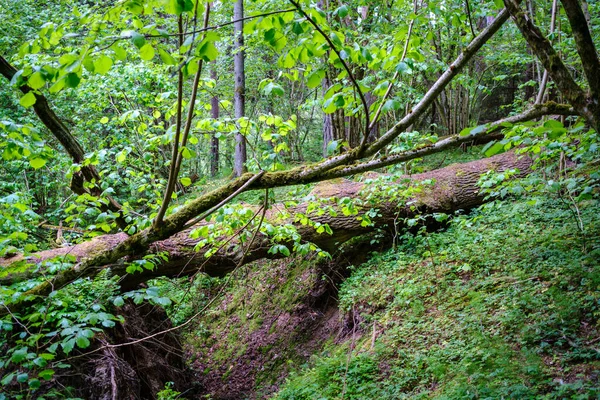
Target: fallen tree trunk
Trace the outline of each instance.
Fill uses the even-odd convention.
[[[468,209],[483,203],[484,199],[477,186],[480,175],[490,170],[500,171],[517,168],[522,175],[530,171],[531,159],[510,152],[486,159],[455,165],[410,177],[411,185],[431,179],[432,184],[422,186],[422,191],[407,202],[400,204],[383,200],[374,205],[379,215],[374,221],[376,226],[363,226],[356,215],[346,216],[339,214],[333,217],[326,213],[322,215],[309,215],[312,221],[329,225],[333,234],[317,233],[314,227],[303,225],[290,219],[282,221],[277,211],[284,205],[275,205],[266,213],[265,220],[272,224],[293,223],[304,241],[313,243],[326,250],[332,250],[351,238],[385,226],[402,225],[404,220],[423,213],[449,213],[462,209]],[[65,274],[69,277],[68,283],[78,278],[94,276],[101,268],[110,267],[113,274],[120,276],[120,283],[123,290],[133,289],[140,283],[159,276],[175,277],[192,275],[200,271],[213,276],[223,276],[240,264],[263,258],[278,257],[268,252],[273,243],[267,236],[259,235],[249,248],[242,250],[237,241],[233,241],[210,257],[205,257],[208,248],[194,250],[199,239],[191,239],[189,233],[195,226],[166,239],[153,243],[147,252],[142,252],[121,260],[117,263],[90,269],[79,270],[77,265],[62,273],[58,281],[63,283]],[[37,266],[44,260],[66,255],[73,255],[79,263],[117,246],[129,238],[125,233],[105,235],[78,245],[45,251],[26,257],[17,255],[0,259],[0,266],[4,267],[0,283],[6,285],[34,277],[42,273]],[[327,182],[316,187],[314,193],[317,198],[343,197],[361,198],[365,184],[346,180]],[[167,252],[169,260],[154,269],[132,274],[126,272],[128,263],[149,253]],[[286,211],[292,214],[306,212],[307,204],[301,204]],[[34,288],[28,294],[43,295]],[[61,286],[55,286],[51,278],[48,282],[55,290]],[[370,210],[370,205],[362,208],[361,213]],[[23,263],[31,263],[31,267],[23,268]]]

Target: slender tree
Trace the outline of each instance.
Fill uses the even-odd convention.
[[[214,177],[218,174],[219,166],[219,139],[213,135],[210,142],[211,143],[210,154],[210,172],[212,177]],[[219,117],[219,98],[217,93],[215,92],[211,99],[211,115],[216,121]],[[211,71],[211,77],[216,83],[217,77],[216,63],[213,63],[213,67]]]
[[[235,84],[234,93],[234,112],[236,118],[241,118],[245,116],[245,71],[244,64],[245,58],[243,28],[243,23],[242,19],[244,15],[244,9],[243,0],[237,0],[234,4],[234,20],[236,21],[234,25],[234,44],[235,42],[234,67]],[[243,131],[236,134],[235,141],[234,174],[237,178],[246,172],[245,162],[247,158],[246,143]]]

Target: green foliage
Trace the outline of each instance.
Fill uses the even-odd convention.
[[[53,385],[54,376],[70,366],[65,359],[75,351],[89,348],[95,335],[105,329],[113,327],[123,319],[113,314],[113,308],[107,302],[117,290],[115,280],[108,279],[106,274],[102,274],[93,281],[80,281],[64,289],[55,291],[44,301],[37,302],[19,314],[10,313],[0,321],[0,344],[6,350],[0,358],[2,392],[13,398],[29,398],[39,391],[51,390],[50,394],[58,395]],[[25,298],[25,293],[36,282],[26,281],[1,288],[0,295],[2,304],[8,306]],[[54,260],[47,260],[39,266],[49,275],[71,267],[73,261],[72,257],[67,256]]]
[[[164,389],[160,391],[156,394],[158,400],[174,400],[180,398],[181,393],[173,389],[173,382],[167,382]]]

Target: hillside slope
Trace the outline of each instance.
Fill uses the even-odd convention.
[[[587,203],[581,211],[585,229],[585,244],[571,211],[560,201],[538,199],[535,207],[524,201],[499,203],[453,221],[445,232],[403,237],[398,248],[372,257],[368,262],[357,267],[339,289],[339,307],[347,317],[357,321],[355,334],[341,345],[330,343],[323,352],[293,374],[275,397],[279,399],[454,398],[597,398],[600,394],[600,226],[598,203]]]
[[[453,220],[448,229],[435,233],[405,234],[395,249],[373,254],[361,265],[359,257],[345,261],[355,265],[348,270],[320,261],[272,262],[249,269],[228,287],[224,302],[214,306],[208,317],[188,336],[188,349],[205,392],[214,398],[336,399],[401,398],[596,398],[600,393],[600,205],[592,200],[581,207],[585,231],[585,241],[568,206],[558,200],[538,198],[533,206],[530,198],[514,202],[499,202]],[[350,276],[337,286],[347,272]]]

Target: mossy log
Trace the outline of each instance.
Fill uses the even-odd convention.
[[[69,283],[78,278],[93,276],[103,268],[110,267],[112,273],[121,277],[120,283],[124,291],[135,287],[140,283],[159,276],[175,277],[192,275],[200,271],[213,276],[223,276],[239,265],[242,258],[244,263],[263,258],[276,257],[268,252],[272,244],[267,236],[259,235],[250,248],[243,252],[234,240],[209,258],[205,257],[207,249],[194,250],[198,239],[192,239],[189,234],[192,227],[163,240],[154,242],[147,250],[110,264],[91,269],[82,270],[77,267],[86,261],[121,244],[129,238],[125,233],[101,236],[82,244],[39,252],[27,257],[16,255],[0,259],[3,271],[0,275],[0,284],[7,285],[39,274],[37,265],[46,260],[66,254],[74,256],[79,263],[66,272]],[[433,171],[411,176],[410,180],[415,183],[432,180],[432,184],[422,186],[422,191],[406,202],[412,206],[381,200],[376,206],[380,216],[374,221],[376,228],[399,226],[406,219],[422,213],[452,213],[461,209],[469,209],[485,202],[477,185],[480,175],[490,170],[502,171],[509,169],[518,169],[522,175],[530,171],[531,159],[510,152],[493,157],[462,164],[457,164]],[[334,234],[318,233],[314,228],[295,223],[303,240],[311,242],[326,250],[332,250],[351,238],[374,230],[374,226],[362,226],[356,215],[346,216],[339,213],[335,218],[326,213],[320,216],[311,215],[313,221],[329,225]],[[358,198],[363,194],[364,183],[342,179],[318,185],[313,192],[317,198],[343,197]],[[133,274],[126,273],[127,262],[150,253],[167,252],[169,260],[156,268]],[[273,205],[266,214],[265,219],[273,224],[281,223],[276,210],[283,206]],[[304,213],[308,204],[301,204],[288,212]],[[29,294],[45,294],[34,289]],[[30,263],[29,267],[23,267],[23,262]],[[53,281],[49,280],[47,285],[54,285]]]

